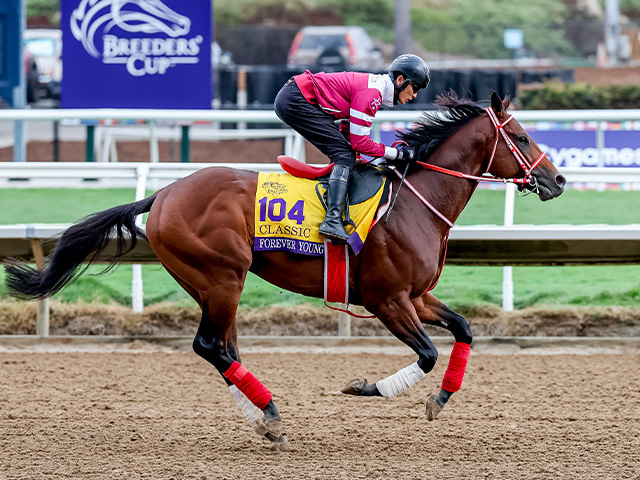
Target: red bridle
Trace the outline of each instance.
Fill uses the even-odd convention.
[[[419,161],[414,162],[423,167],[446,174],[461,178],[477,181],[482,181],[508,183],[513,183],[519,185],[524,185],[528,184],[534,187],[537,187],[537,182],[531,173],[547,155],[543,151],[532,164],[514,143],[505,131],[504,126],[512,120],[514,116],[510,115],[503,123],[500,123],[496,115],[491,107],[485,108],[496,130],[496,137],[490,159],[488,163],[487,170],[482,176],[475,176],[456,171]],[[519,178],[508,178],[496,177],[492,175],[487,175],[494,159],[496,153],[498,142],[501,135],[504,139],[509,149],[524,172],[524,176]],[[405,179],[404,181],[413,193],[435,214],[451,227],[453,227],[453,223],[447,218],[435,207],[422,196],[409,181]],[[403,178],[396,168],[395,172],[398,177]]]
[[[487,170],[482,176],[475,176],[466,174],[423,162],[416,161],[416,163],[426,168],[454,176],[471,180],[508,183],[512,183],[522,185],[528,184],[535,185],[535,181],[532,172],[547,155],[543,151],[532,164],[514,143],[503,128],[514,118],[511,114],[501,125],[491,106],[485,109],[496,130],[496,137],[491,156],[488,163]],[[524,176],[519,178],[506,178],[491,176],[487,175],[492,164],[496,153],[498,142],[501,135],[505,140],[507,146],[524,172]]]

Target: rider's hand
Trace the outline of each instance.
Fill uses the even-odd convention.
[[[399,160],[412,161],[418,158],[417,156],[415,148],[407,145],[402,145],[397,148],[398,154],[395,160]]]

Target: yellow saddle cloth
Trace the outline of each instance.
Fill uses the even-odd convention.
[[[319,225],[324,219],[326,212],[317,194],[324,195],[325,188],[319,181],[299,178],[286,173],[259,173],[255,210],[255,239],[254,250],[259,251],[289,251],[302,254],[317,256],[324,255],[324,238],[318,233]],[[350,236],[349,242],[355,254],[359,252],[373,223],[385,189],[386,178],[378,191],[366,201],[350,206],[349,214],[356,226],[349,225],[345,227]]]

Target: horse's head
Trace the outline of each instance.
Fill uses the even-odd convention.
[[[515,179],[520,191],[526,190],[536,193],[543,202],[562,195],[566,180],[517,121],[506,111],[510,101],[507,96],[503,101],[494,91],[491,98],[491,106],[487,108],[487,112],[493,124],[496,138],[490,141],[490,152],[488,171],[492,175],[508,179]]]

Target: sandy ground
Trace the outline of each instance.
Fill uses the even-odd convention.
[[[222,380],[208,364],[191,352],[136,344],[123,351],[80,350],[63,353],[38,353],[20,349],[0,354],[0,480],[60,478],[85,479],[379,479],[452,479],[507,478],[532,479],[640,479],[640,380],[638,355],[496,355],[473,352],[462,390],[455,395],[435,422],[425,421],[425,398],[438,388],[449,357],[441,355],[435,370],[405,394],[390,400],[343,396],[338,390],[349,379],[362,374],[374,382],[416,360],[410,355],[387,355],[383,353],[249,353],[243,356],[244,364],[272,390],[293,448],[292,452],[274,452],[247,425]]]

